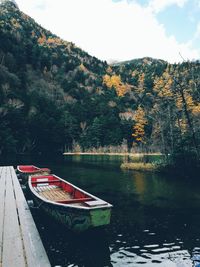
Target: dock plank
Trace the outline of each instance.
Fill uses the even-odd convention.
[[[4,218],[5,202],[5,182],[6,168],[0,168],[0,199],[0,267],[2,263],[2,257],[3,241],[3,228]]]
[[[21,191],[21,188],[19,182],[16,178],[16,175],[13,168],[11,168],[11,174],[14,185],[17,207],[19,214],[19,219],[21,227],[22,235],[24,243],[26,255],[26,258],[28,266],[43,267],[48,267],[50,266],[46,252],[42,244],[38,231],[36,227],[32,216],[25,198]]]
[[[26,260],[24,256],[24,249],[22,241],[20,228],[18,220],[18,216],[16,206],[14,195],[12,180],[10,178],[10,170],[7,166],[6,171],[6,182],[5,205],[4,219],[3,238],[3,245],[2,262],[2,266],[19,266],[23,267],[26,266]]]
[[[51,266],[41,240],[29,208],[20,185],[13,167],[12,166],[8,167],[0,167],[0,228],[0,267],[49,267]]]

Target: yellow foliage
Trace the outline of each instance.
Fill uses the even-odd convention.
[[[52,44],[56,42],[57,41],[53,38],[48,38],[47,41],[48,44]]]
[[[20,28],[21,27],[18,21],[14,18],[13,19],[12,17],[11,22],[14,28]]]
[[[176,100],[176,106],[179,111],[181,111],[183,108],[183,104],[182,99],[180,95],[177,95]]]
[[[87,69],[82,62],[79,67],[81,71],[82,70],[84,73],[85,71],[86,73]]]
[[[139,84],[144,85],[145,74],[143,73],[140,75],[139,76],[138,80]]]
[[[195,106],[192,96],[187,92],[185,92],[184,95],[187,107],[188,112],[189,111],[192,111],[193,113],[193,109],[195,108]],[[182,111],[183,109],[183,99],[181,95],[179,93],[176,98],[176,106],[179,111]]]
[[[46,42],[46,37],[43,33],[42,36],[38,38],[38,44],[42,45],[43,44]]]
[[[138,93],[143,93],[144,91],[144,86],[145,74],[143,73],[139,75],[138,82],[138,86],[136,90]]]
[[[157,92],[159,97],[164,98],[171,98],[173,95],[172,89],[173,81],[172,77],[170,75],[166,70],[161,77],[159,77],[155,78],[154,83],[154,91]]]
[[[43,33],[42,36],[38,38],[38,43],[41,45],[45,45],[43,44],[49,45],[53,45],[53,44],[57,45],[61,45],[62,44],[62,40],[60,38],[54,37],[49,37],[47,40],[47,38]],[[32,35],[33,37],[33,32]]]
[[[128,88],[128,85],[124,84],[121,80],[121,77],[117,75],[113,75],[111,76],[107,74],[103,76],[103,84],[105,84],[108,88],[112,88],[113,87],[116,91],[118,96],[120,97],[125,96],[123,95],[127,92]]]
[[[112,75],[111,78],[111,82],[112,86],[116,87],[115,88],[122,84],[121,79],[121,77],[117,75]]]
[[[128,86],[124,84],[122,84],[117,87],[116,88],[117,95],[120,97],[124,96],[128,89]]]
[[[185,97],[187,105],[188,110],[191,110],[189,111],[193,110],[194,106],[194,102],[192,96],[188,93],[186,91],[185,96]]]
[[[133,77],[135,77],[138,73],[138,71],[136,70],[134,70],[131,75]]]
[[[48,43],[46,44],[55,44],[59,45],[62,44],[62,40],[59,38],[53,37],[55,38],[49,37],[46,42]]]
[[[110,76],[107,74],[103,76],[103,84],[104,84],[109,88],[111,88],[112,87],[111,80]]]
[[[145,129],[144,129],[148,122],[147,121],[145,117],[145,111],[139,106],[134,115],[135,126],[134,124],[133,128],[133,132],[132,136],[134,137],[136,141],[141,143],[145,143],[144,139],[145,135]]]
[[[180,119],[178,124],[178,122],[175,124],[181,128],[181,133],[183,134],[187,132],[187,124],[186,119]]]
[[[193,107],[192,112],[194,115],[200,115],[200,103],[199,103]]]

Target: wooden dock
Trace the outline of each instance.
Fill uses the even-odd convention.
[[[0,267],[49,267],[51,266],[37,229],[28,206],[20,185],[13,167],[0,167]]]

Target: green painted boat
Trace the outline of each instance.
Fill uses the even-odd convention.
[[[28,182],[29,188],[34,200],[40,208],[44,210],[48,214],[63,224],[69,229],[76,232],[80,232],[96,227],[104,226],[109,224],[110,222],[112,205],[105,201],[97,197],[90,194],[70,183],[59,177],[55,175],[45,175],[35,176],[31,175]]]

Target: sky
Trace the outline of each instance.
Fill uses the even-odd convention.
[[[149,57],[166,60],[171,63],[180,62],[184,60],[195,60],[200,59],[200,0],[55,0],[16,0],[20,9],[34,19],[44,27],[65,40],[73,43],[93,56],[109,62],[131,60],[136,58]]]

